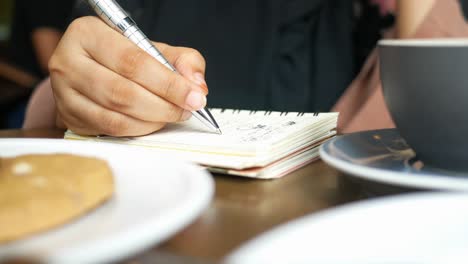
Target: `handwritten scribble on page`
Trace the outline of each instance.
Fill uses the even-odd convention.
[[[313,126],[320,129],[320,124],[337,114],[335,113],[325,113],[316,115],[312,114],[290,113],[255,111],[248,111],[212,109],[212,113],[218,122],[224,133],[220,136],[209,131],[201,124],[193,119],[185,122],[169,125],[164,129],[154,134],[137,138],[140,140],[145,140],[177,144],[192,145],[222,148],[226,147],[230,148],[235,147],[241,148],[243,146],[250,147],[265,144],[272,144],[285,139],[298,131],[302,130],[306,127]],[[305,134],[310,131],[304,131]]]

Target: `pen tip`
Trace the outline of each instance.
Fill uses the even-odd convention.
[[[222,132],[218,127],[216,131],[218,133],[216,134],[222,135]]]

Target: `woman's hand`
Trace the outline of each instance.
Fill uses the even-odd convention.
[[[205,62],[200,53],[192,49],[176,47],[158,43],[154,44],[177,69],[181,74],[174,73],[123,36],[106,25],[100,20],[94,17],[84,17],[76,20],[69,26],[49,63],[52,87],[60,120],[70,129],[76,133],[88,135],[134,136],[147,134],[160,129],[167,123],[189,119],[192,111],[202,109],[206,104],[207,86],[204,80]]]

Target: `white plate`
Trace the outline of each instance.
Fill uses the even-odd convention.
[[[320,155],[323,160],[330,165],[348,174],[364,179],[398,186],[425,189],[468,191],[468,172],[462,173],[438,169],[425,165],[422,161],[418,160],[413,151],[406,143],[395,129],[370,131],[355,133],[337,137],[325,143],[320,150]]]
[[[116,188],[114,196],[109,202],[76,221],[26,239],[0,246],[0,262],[11,257],[31,258],[37,262],[52,263],[100,263],[118,260],[158,244],[188,225],[207,207],[212,197],[214,188],[211,176],[199,167],[170,158],[163,157],[154,151],[136,147],[120,146],[106,143],[78,142],[67,140],[24,139],[0,139],[0,157],[32,153],[70,153],[98,157],[108,161],[114,173]]]
[[[426,193],[390,197],[355,203],[304,217],[279,227],[247,243],[227,258],[226,263],[230,264],[295,263],[318,263],[322,264],[353,263],[365,264],[376,263],[448,263],[455,264],[468,262],[468,194]]]

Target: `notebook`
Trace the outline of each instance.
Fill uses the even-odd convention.
[[[209,109],[217,121],[223,133],[220,135],[212,132],[194,117],[184,122],[169,124],[161,130],[147,136],[121,138],[104,136],[97,137],[81,136],[69,131],[64,134],[66,139],[101,141],[155,148],[207,167],[212,172],[249,177],[268,179],[281,177],[313,161],[318,158],[318,149],[323,142],[336,134],[338,113],[306,113],[238,110],[230,109]]]

